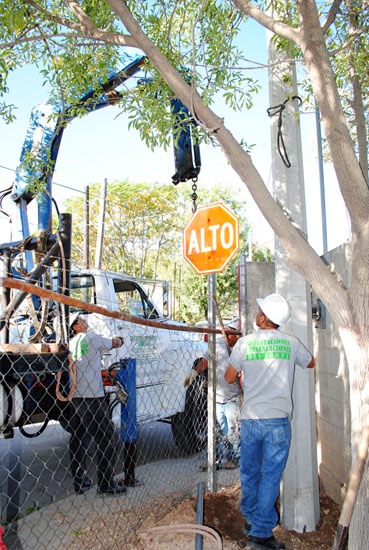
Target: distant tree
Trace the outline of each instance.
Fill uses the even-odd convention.
[[[107,194],[102,269],[126,273],[132,276],[156,279],[172,280],[177,269],[177,280],[174,281],[177,300],[176,317],[189,322],[203,320],[207,315],[207,277],[197,275],[191,267],[183,260],[182,249],[182,240],[183,230],[192,215],[191,189],[189,184],[178,187],[163,184],[133,183],[126,180],[108,185]],[[198,206],[222,201],[240,218],[240,251],[248,254],[248,236],[249,226],[246,219],[246,202],[234,199],[230,189],[218,184],[209,188],[198,187]],[[222,314],[231,315],[237,312],[238,289],[237,272],[239,252],[224,272],[217,274],[217,294]],[[81,266],[83,247],[83,197],[66,200],[66,210],[73,213],[73,237],[72,260],[75,265]],[[90,188],[90,266],[94,265],[97,235],[97,223],[100,197],[99,184],[92,184]],[[272,259],[272,255],[267,248],[266,251],[256,250],[253,256],[256,261],[267,261]],[[181,271],[181,283],[178,278],[179,270]]]
[[[108,185],[107,194],[102,262],[102,269],[124,272],[136,277],[156,278],[165,259],[171,256],[174,243],[178,238],[178,232],[181,228],[178,224],[178,191],[174,186],[142,183],[132,183],[128,181],[124,181]],[[83,199],[79,197],[66,201],[67,210],[73,213],[73,246],[72,259],[77,264],[81,263],[83,244]],[[98,227],[96,222],[98,218],[100,193],[98,184],[92,184],[90,188],[90,264],[93,265],[94,261]]]

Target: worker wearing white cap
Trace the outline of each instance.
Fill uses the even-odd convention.
[[[105,350],[117,348],[123,345],[123,337],[108,338],[96,333],[87,332],[88,323],[78,312],[70,315],[69,324],[73,334],[69,344],[70,350],[77,368],[77,389],[71,402],[73,411],[70,421],[71,438],[69,444],[70,458],[75,490],[77,494],[82,494],[91,487],[91,482],[87,477],[85,472],[86,452],[84,441],[86,434],[95,440],[98,475],[98,493],[103,494],[111,494],[116,495],[126,492],[126,487],[115,482],[113,478],[113,465],[115,456],[114,435],[114,428],[111,419],[107,400],[105,396],[101,370],[102,366],[101,353]]]
[[[230,351],[240,337],[235,331],[238,331],[238,320],[227,324],[224,335],[227,340],[227,343],[224,338],[216,340],[216,411],[217,429],[218,431],[216,441],[216,468],[229,470],[239,467],[240,453],[239,417],[240,405],[240,389],[239,384],[230,384],[225,381],[225,373],[228,367]],[[198,373],[208,368],[208,351],[205,351],[204,356],[194,369]],[[208,466],[207,461],[200,465],[200,470],[207,470]]]
[[[287,461],[291,436],[290,427],[290,419],[292,412],[292,388],[296,363],[302,368],[311,368],[315,366],[314,358],[298,338],[278,330],[279,326],[287,324],[290,314],[290,306],[284,297],[279,294],[272,294],[262,299],[256,299],[259,306],[256,321],[259,330],[240,339],[233,348],[228,369],[225,375],[227,382],[233,383],[241,371],[244,400],[241,411],[241,451],[240,472],[242,493],[241,512],[246,518],[243,530],[244,534],[249,534],[247,545],[256,549],[270,548],[276,550],[282,549],[286,546],[274,538],[272,530],[277,525],[278,517],[275,505],[279,492],[280,480]]]

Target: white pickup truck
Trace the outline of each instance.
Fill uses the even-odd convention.
[[[200,377],[187,391],[183,383],[195,361],[202,357],[206,346],[203,335],[192,332],[184,332],[165,328],[165,323],[173,326],[173,321],[164,316],[148,295],[146,288],[139,279],[122,274],[94,269],[75,272],[71,272],[71,297],[115,311],[146,319],[160,322],[164,327],[160,328],[145,326],[88,312],[83,314],[88,323],[88,331],[101,333],[105,337],[123,336],[125,344],[104,354],[103,363],[106,370],[118,365],[121,358],[134,358],[136,362],[136,405],[137,423],[142,424],[157,420],[170,420],[175,441],[184,450],[195,451],[203,447],[206,442],[204,438],[206,409],[205,411],[204,379]]]

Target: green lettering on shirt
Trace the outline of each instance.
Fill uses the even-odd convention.
[[[74,359],[77,359],[85,355],[87,355],[88,351],[88,344],[86,339],[84,338],[78,341],[74,351]]]
[[[291,344],[289,340],[285,339],[273,339],[269,340],[251,340],[246,343],[245,355],[247,361],[264,360],[265,358],[270,359],[284,359],[289,360],[291,356]]]

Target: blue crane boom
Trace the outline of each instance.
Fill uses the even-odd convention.
[[[52,194],[52,179],[61,141],[65,127],[78,115],[78,110],[81,106],[88,113],[116,103],[123,96],[115,89],[142,69],[146,58],[140,54],[133,55],[125,53],[122,59],[124,68],[110,77],[98,90],[90,90],[77,103],[70,106],[63,105],[62,101],[47,101],[35,107],[32,111],[20,158],[20,165],[17,171],[11,194],[12,200],[17,203],[17,236],[19,240],[29,237],[30,233],[27,212],[27,205],[35,196],[29,185],[31,181],[42,183],[43,190],[36,198],[38,205],[38,230],[51,232]],[[179,100],[175,98],[172,102],[172,110],[175,115],[175,125],[174,132],[176,136],[174,147],[175,167],[176,171],[172,179],[175,185],[181,182],[197,178],[201,165],[199,148],[198,144],[193,143],[191,127],[193,126],[189,112]],[[31,254],[26,259],[28,272],[33,268]],[[29,158],[36,159],[36,162],[28,162]]]

